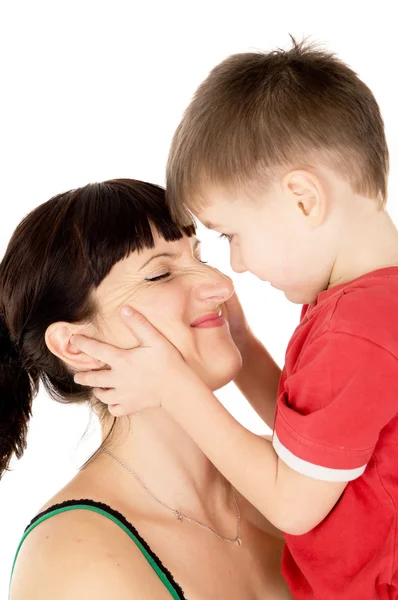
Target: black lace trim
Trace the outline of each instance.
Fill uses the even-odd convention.
[[[124,526],[129,529],[140,542],[151,557],[160,569],[167,577],[181,600],[186,600],[183,591],[170,572],[162,563],[158,557],[152,550],[144,539],[140,535],[133,525],[120,513],[112,508],[107,504],[89,499],[82,499],[80,500],[70,500],[57,504],[53,505],[44,511],[34,517],[26,528],[25,531],[35,523],[39,519],[43,516],[55,510],[69,506],[79,505],[80,504],[87,505],[99,508],[109,513],[123,523]]]

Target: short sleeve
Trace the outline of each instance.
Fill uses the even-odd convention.
[[[273,446],[279,457],[292,469],[314,478],[329,481],[348,481],[356,479],[363,473],[377,443],[381,431],[398,413],[398,360],[389,352],[372,341],[346,333],[326,332],[305,349],[294,372],[284,380],[278,399],[273,439]]]

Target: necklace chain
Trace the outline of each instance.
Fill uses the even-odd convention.
[[[180,522],[188,521],[211,533],[219,539],[223,541],[241,546],[242,545],[242,541],[240,537],[241,519],[240,510],[238,504],[234,487],[231,484],[231,489],[237,517],[237,534],[235,538],[229,538],[223,535],[212,528],[192,518],[169,506],[165,503],[157,498],[146,486],[134,470],[127,466],[107,449],[103,447],[102,452],[108,455],[112,458],[131,474],[148,495],[160,505],[164,508],[173,513]]]

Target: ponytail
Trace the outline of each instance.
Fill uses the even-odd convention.
[[[32,401],[38,390],[38,376],[31,374],[25,369],[21,355],[17,346],[13,343],[3,315],[0,312],[0,480],[5,471],[9,470],[10,461],[14,455],[20,459],[26,447],[26,441],[28,430],[28,425],[32,410]]]

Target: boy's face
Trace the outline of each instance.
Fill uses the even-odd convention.
[[[335,233],[323,218],[319,217],[320,207],[314,191],[303,186],[275,183],[263,196],[259,195],[256,199],[239,196],[223,188],[213,188],[206,196],[206,204],[199,211],[195,211],[197,218],[205,225],[227,236],[230,244],[230,262],[234,271],[239,272],[249,271],[278,289],[282,290],[290,301],[297,303],[310,303],[315,301],[319,293],[327,288],[334,261]]]

